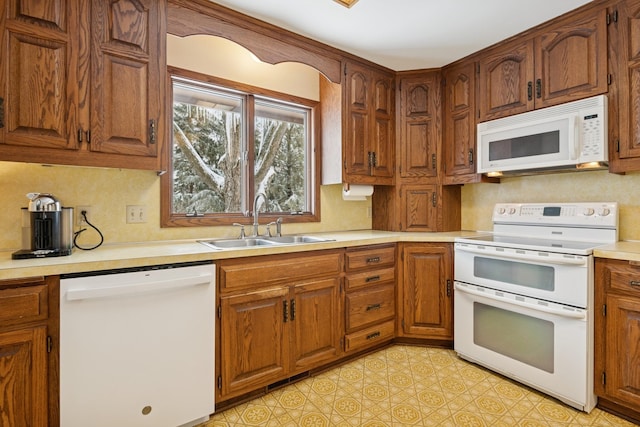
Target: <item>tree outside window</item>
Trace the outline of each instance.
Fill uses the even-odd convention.
[[[189,79],[173,75],[171,82],[173,97],[172,146],[170,163],[171,167],[171,179],[163,178],[164,193],[170,201],[163,206],[163,214],[170,219],[162,225],[212,225],[242,222],[241,218],[251,215],[253,198],[261,192],[266,195],[268,215],[289,216],[285,221],[295,217],[315,220],[316,198],[315,159],[313,121],[314,108],[310,104],[292,102],[289,95],[279,99],[273,94],[266,95],[260,91],[249,92],[204,81]]]

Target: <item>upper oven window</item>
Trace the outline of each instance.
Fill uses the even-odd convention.
[[[480,278],[542,290],[554,292],[555,286],[555,272],[553,267],[522,262],[496,259],[476,256],[474,259],[474,276]]]

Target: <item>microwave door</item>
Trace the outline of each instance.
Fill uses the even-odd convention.
[[[567,164],[568,160],[576,160],[579,142],[575,140],[576,134],[575,125],[575,116],[566,116],[558,119],[529,124],[525,126],[520,125],[484,132],[480,135],[481,155],[479,173],[498,171],[503,171],[552,167]]]

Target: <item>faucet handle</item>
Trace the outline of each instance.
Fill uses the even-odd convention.
[[[235,226],[240,227],[240,238],[243,239],[246,237],[245,232],[244,225],[239,223],[234,223],[231,225]]]
[[[282,232],[281,228],[283,219],[282,217],[278,217],[276,221],[276,235],[277,237],[281,237]]]

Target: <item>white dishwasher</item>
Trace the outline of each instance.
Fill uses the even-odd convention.
[[[136,427],[140,426],[169,427],[192,425],[207,419],[214,409],[215,265],[208,264],[184,264],[101,272],[62,276],[60,283],[60,425],[66,427]]]

